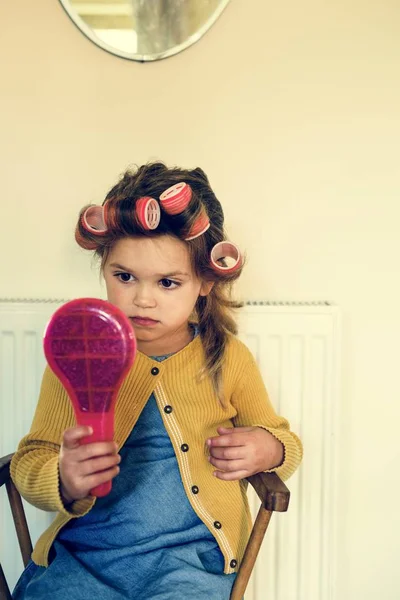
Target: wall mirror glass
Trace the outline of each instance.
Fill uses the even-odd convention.
[[[230,0],[59,0],[64,9],[75,24],[90,40],[108,52],[124,58],[143,62],[157,60],[169,57],[183,50],[198,41],[218,19]]]

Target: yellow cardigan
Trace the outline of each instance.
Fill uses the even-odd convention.
[[[161,415],[175,451],[185,492],[195,512],[213,534],[225,558],[225,574],[236,571],[244,553],[251,525],[245,481],[223,481],[213,476],[214,467],[207,461],[208,451],[205,442],[207,438],[217,435],[217,426],[260,426],[268,430],[284,444],[285,458],[283,464],[274,470],[282,479],[287,479],[301,462],[302,446],[297,436],[290,431],[288,422],[276,414],[270,402],[258,368],[248,348],[234,336],[229,336],[223,367],[223,386],[228,408],[223,409],[214,392],[209,377],[198,380],[198,373],[204,363],[204,352],[199,335],[183,349],[160,363],[139,352],[135,362],[119,393],[116,406],[114,438],[120,449],[128,437],[150,395],[154,392]],[[76,424],[71,403],[64,388],[48,367],[44,374],[38,405],[29,434],[22,439],[11,463],[11,477],[25,500],[42,510],[59,512],[54,521],[39,539],[33,551],[32,558],[37,565],[48,566],[48,554],[55,538],[62,527],[72,519],[85,515],[93,506],[96,500],[90,496],[65,507],[60,497],[58,464],[60,444],[64,430]],[[157,497],[153,507],[157,510]]]

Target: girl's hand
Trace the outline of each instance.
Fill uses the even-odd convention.
[[[80,445],[80,439],[92,434],[91,428],[86,426],[79,426],[68,429],[64,432],[59,458],[60,488],[61,495],[65,504],[69,504],[73,501],[87,497],[93,488],[114,478],[119,472],[118,465],[121,459],[117,451],[117,444],[113,442],[97,442]]]
[[[270,433],[261,427],[243,427],[229,428],[217,427],[219,436],[207,439],[207,445],[210,451],[209,462],[218,469],[213,474],[220,479],[228,481],[242,479],[254,474],[274,468],[282,464],[284,457],[284,445]]]

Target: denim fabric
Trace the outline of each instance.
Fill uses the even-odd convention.
[[[149,399],[129,438],[121,450],[120,475],[113,480],[112,492],[104,498],[99,498],[91,511],[83,517],[70,521],[55,540],[52,550],[52,559],[48,568],[40,567],[31,562],[24,571],[13,593],[14,600],[94,600],[187,600],[191,598],[198,600],[228,600],[236,574],[227,575],[223,574],[224,560],[215,539],[193,510],[184,491],[174,451],[157,406],[154,394]]]

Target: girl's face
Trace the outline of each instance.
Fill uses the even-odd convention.
[[[153,238],[125,238],[118,241],[113,247],[104,266],[104,276],[106,284],[108,300],[122,310],[130,319],[135,331],[139,350],[148,355],[160,355],[178,351],[188,343],[192,338],[188,325],[188,321],[199,295],[208,295],[213,283],[200,281],[193,272],[186,243],[174,237],[164,235]]]

